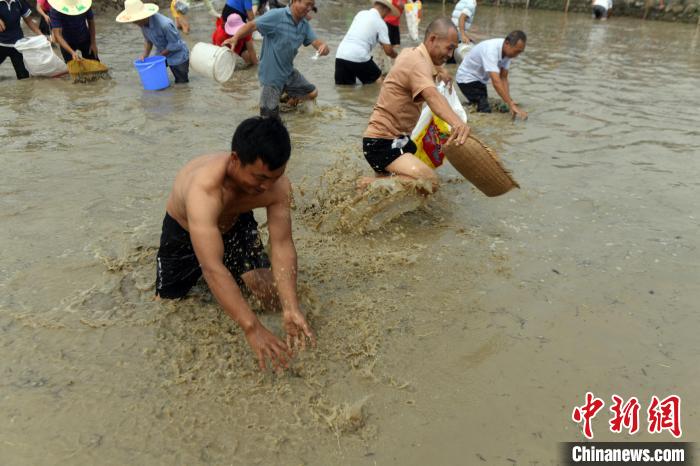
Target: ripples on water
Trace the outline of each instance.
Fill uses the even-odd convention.
[[[302,295],[319,335],[320,349],[302,357],[288,376],[258,376],[242,336],[202,287],[184,302],[160,304],[151,301],[154,253],[165,201],[176,170],[187,160],[203,152],[226,149],[237,121],[257,112],[258,88],[255,69],[236,70],[235,81],[220,86],[192,72],[190,85],[154,93],[142,92],[131,63],[143,46],[138,28],[116,25],[105,14],[98,18],[99,54],[111,68],[112,80],[74,86],[68,79],[15,81],[9,61],[0,67],[0,130],[3,177],[1,205],[3,257],[0,267],[0,343],[3,347],[0,437],[4,459],[13,464],[36,464],[52,457],[51,464],[116,464],[329,463],[451,463],[529,461],[556,464],[557,441],[577,439],[569,410],[590,388],[599,396],[618,391],[644,398],[676,390],[693,407],[700,383],[695,375],[698,242],[697,180],[700,143],[698,30],[689,26],[618,18],[594,24],[586,15],[479,7],[475,24],[483,34],[497,36],[519,27],[529,34],[528,50],[512,64],[511,91],[530,114],[529,121],[512,123],[503,115],[470,115],[472,129],[499,151],[523,188],[491,200],[464,184],[450,167],[440,169],[445,186],[426,211],[413,212],[370,237],[318,234],[304,219],[321,175],[345,158],[350,170],[365,170],[360,139],[379,87],[337,88],[332,84],[333,58],[311,61],[311,50],[301,50],[295,64],[320,89],[319,110],[312,114],[286,114],[294,148],[288,174],[298,187],[295,234],[300,256]],[[334,51],[356,11],[365,3],[323,3],[315,27]],[[191,43],[210,38],[212,23],[202,10],[193,9]],[[694,410],[684,418],[686,436],[699,434]],[[278,330],[276,316],[262,318]],[[440,7],[428,4],[428,18]]]

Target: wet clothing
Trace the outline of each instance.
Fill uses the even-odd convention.
[[[387,24],[390,43],[393,46],[400,45],[400,17],[403,12],[405,3],[404,0],[391,0],[395,7],[396,6],[399,11],[399,16],[395,16],[390,13],[384,17],[384,22]]]
[[[386,167],[398,158],[405,153],[415,154],[417,150],[415,143],[407,135],[403,135],[395,139],[369,138],[363,138],[363,154],[370,165],[378,174],[388,174]]]
[[[392,46],[400,45],[400,30],[399,26],[392,25],[387,23],[389,42]]]
[[[304,76],[294,68],[292,74],[286,83],[281,87],[273,85],[263,85],[260,100],[260,113],[262,117],[275,116],[279,116],[279,104],[282,93],[285,92],[291,97],[297,98],[306,96],[316,89],[314,85],[308,82]]]
[[[402,135],[411,133],[418,121],[424,101],[421,93],[430,87],[436,88],[434,79],[437,74],[437,70],[434,66],[425,45],[421,43],[418,47],[404,49],[399,55],[384,81],[363,137],[370,138],[395,139]]]
[[[509,69],[511,59],[503,56],[502,51],[505,39],[501,38],[496,38],[483,41],[474,46],[464,58],[457,71],[455,79],[457,83],[470,83],[476,81],[486,84],[490,81],[490,72],[500,73],[501,69]]]
[[[461,36],[462,32],[459,29],[459,20],[462,14],[466,14],[465,27],[466,30],[470,29],[473,22],[476,6],[476,0],[459,0],[455,6],[451,16],[452,21],[458,31],[458,37],[460,42],[464,41]]]
[[[49,14],[52,29],[61,28],[61,34],[70,47],[75,49],[78,44],[82,44],[86,42],[90,43],[90,34],[87,20],[91,20],[95,17],[91,8],[84,13],[73,16],[64,14],[59,12],[55,9],[51,7]]]
[[[99,57],[90,51],[90,40],[79,43],[68,43],[75,51],[80,51],[82,58],[90,59],[99,61]],[[60,49],[63,58],[66,63],[72,59],[72,55],[62,47]]]
[[[24,64],[23,55],[13,47],[8,47],[0,46],[0,65],[9,57],[15,71],[16,76],[17,80],[29,78],[29,73]],[[2,8],[1,4],[0,8]]]
[[[364,84],[368,84],[376,82],[382,74],[381,70],[371,57],[368,61],[362,63],[358,63],[346,60],[340,58],[336,58],[335,63],[335,71],[334,78],[337,85],[355,85],[358,78]]]
[[[258,74],[260,82],[263,86],[274,86],[282,89],[290,80],[295,72],[293,61],[301,45],[308,46],[318,38],[307,20],[303,18],[297,23],[295,22],[290,9],[286,8],[271,10],[255,20],[256,28],[264,38],[260,59]]]
[[[24,37],[19,20],[30,16],[31,11],[25,3],[20,0],[0,0],[0,20],[2,20],[5,26],[5,30],[0,33],[0,44],[13,45],[20,39]],[[24,64],[23,55],[13,47],[8,47],[0,45],[0,65],[4,62],[6,58],[10,58],[12,64],[16,75],[17,79],[25,79],[29,77],[29,73]]]
[[[233,36],[228,35],[224,28],[224,23],[222,18],[216,18],[216,26],[215,30],[212,35],[212,42],[214,45],[221,46],[223,42]],[[252,41],[252,35],[249,35],[244,38],[239,40],[235,45],[234,52],[240,56],[246,49],[246,42]]]
[[[167,65],[171,67],[179,65],[189,61],[189,50],[186,44],[182,39],[178,30],[173,21],[160,13],[157,13],[150,17],[147,25],[141,28],[144,39],[153,44],[157,52],[160,53],[164,50],[168,50],[168,54],[166,58]]]
[[[168,65],[175,79],[175,84],[183,84],[189,82],[188,76],[189,72],[189,60],[184,61],[186,62],[176,65]]]
[[[14,43],[24,37],[20,22],[21,18],[26,18],[31,15],[31,11],[27,5],[22,0],[0,0],[0,20],[2,20],[5,26],[5,30],[0,33],[0,43],[9,45]]]
[[[157,254],[156,283],[156,295],[163,298],[174,299],[184,297],[203,274],[195,254],[189,233],[174,219],[166,212],[163,224],[159,250]],[[240,275],[252,270],[262,268],[270,268],[270,261],[261,243],[253,213],[249,211],[240,215],[229,231],[222,235],[224,246],[223,262],[241,288],[245,285]]]
[[[372,51],[377,44],[390,45],[387,26],[376,9],[371,7],[371,9],[358,12],[354,18],[350,27],[338,47],[336,53],[336,57],[348,61],[358,63],[362,63],[366,62],[372,58]]]
[[[469,83],[457,83],[461,91],[467,99],[470,104],[477,104],[477,112],[488,113],[492,112],[488,99],[487,85],[479,81],[474,81]]]

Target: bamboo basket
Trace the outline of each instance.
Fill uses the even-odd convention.
[[[498,196],[506,193],[512,189],[520,186],[511,175],[509,171],[505,169],[496,153],[474,136],[470,135],[463,145],[453,143],[443,146],[444,154],[451,164],[469,181],[487,196],[492,197]]]

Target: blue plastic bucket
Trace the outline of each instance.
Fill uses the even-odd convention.
[[[158,55],[154,56],[148,57],[143,60],[135,60],[134,64],[138,72],[144,89],[147,90],[159,90],[167,88],[170,84],[168,79],[166,63],[166,58],[163,56]]]

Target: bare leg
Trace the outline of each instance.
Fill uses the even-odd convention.
[[[438,178],[434,170],[429,167],[419,159],[413,153],[405,153],[386,166],[386,171],[390,172],[400,179],[408,181],[425,181],[430,183],[432,188],[431,192],[435,192],[439,185]],[[379,179],[374,177],[374,180]]]
[[[258,65],[258,61],[253,40],[245,42],[246,50],[242,53],[242,57],[246,63],[253,66]]]
[[[241,275],[242,279],[252,294],[258,298],[266,311],[277,312],[281,310],[278,292],[271,269],[265,268],[261,268],[252,270]]]
[[[177,27],[182,30],[184,34],[189,34],[190,28],[189,23],[185,16],[183,15],[179,15],[176,19]]]

